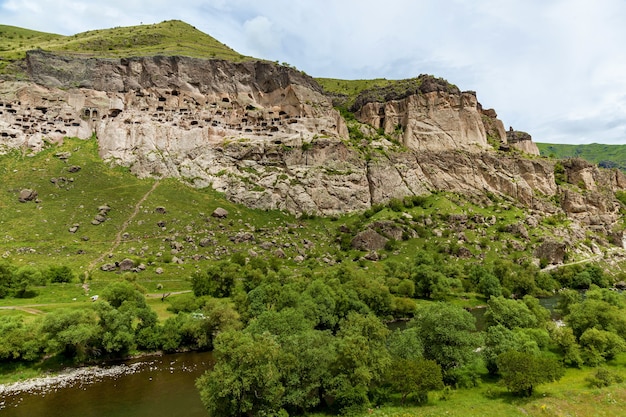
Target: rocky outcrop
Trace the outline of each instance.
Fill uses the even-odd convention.
[[[532,155],[538,155],[540,154],[539,150],[537,146],[532,140],[531,135],[525,132],[516,131],[511,127],[506,133],[506,139],[508,144],[522,151]]]
[[[525,158],[516,153],[494,152],[494,143],[516,147],[530,154],[537,153],[529,135],[507,134],[494,109],[482,110],[474,92],[462,92],[455,86],[430,76],[421,76],[402,85],[363,93],[352,107],[357,118],[386,134],[374,142],[356,143],[349,139],[347,125],[314,79],[290,68],[266,62],[233,62],[177,57],[143,57],[123,59],[89,59],[69,58],[37,51],[27,54],[26,67],[31,81],[0,81],[0,146],[38,152],[46,141],[61,141],[64,137],[97,138],[103,159],[128,167],[140,177],[176,177],[198,187],[210,186],[224,193],[231,200],[251,207],[328,215],[364,209],[394,198],[445,190],[483,197],[491,193],[512,197],[527,207],[546,213],[564,212],[590,225],[610,225],[618,216],[618,206],[610,192],[626,187],[625,177],[616,171],[603,171],[576,161],[564,163],[565,177],[571,186],[556,186],[553,161],[539,158]],[[398,138],[403,146],[395,146],[387,138]]]
[[[396,100],[381,102],[367,102],[354,113],[357,119],[389,134],[399,131],[402,144],[410,149],[418,151],[446,151],[454,149],[462,149],[470,151],[482,151],[488,146],[486,134],[482,120],[478,110],[478,103],[474,92],[440,91],[433,91],[412,95]]]

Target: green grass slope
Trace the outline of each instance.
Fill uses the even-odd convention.
[[[183,21],[172,20],[155,24],[87,31],[70,36],[44,33],[10,26],[0,25],[0,72],[9,62],[23,59],[28,50],[39,49],[70,55],[81,55],[95,57],[118,57],[164,55],[174,55],[242,61],[250,58],[242,55],[208,35]]]
[[[536,143],[542,156],[552,156],[560,159],[567,158],[576,157],[584,159],[605,168],[618,168],[623,171],[626,171],[626,145],[589,144],[581,145]]]

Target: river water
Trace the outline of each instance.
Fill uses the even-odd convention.
[[[137,359],[119,364],[88,376],[83,376],[58,384],[49,385],[42,389],[32,389],[27,392],[0,395],[0,417],[148,417],[207,417],[194,382],[203,372],[212,367],[213,360],[210,352],[177,354]]]

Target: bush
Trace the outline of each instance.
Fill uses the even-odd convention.
[[[74,281],[75,276],[71,269],[67,266],[51,266],[45,274],[46,280],[53,283],[68,283]]]
[[[585,379],[591,387],[601,388],[610,386],[614,383],[619,383],[623,382],[623,378],[618,374],[609,370],[609,369],[602,367],[597,369],[593,375],[589,376]]]

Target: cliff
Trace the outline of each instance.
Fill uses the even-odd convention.
[[[527,207],[550,214],[563,210],[584,224],[600,224],[608,232],[619,215],[619,206],[612,193],[626,185],[623,175],[616,172],[605,173],[592,166],[566,166],[569,185],[556,185],[552,160],[523,156],[539,154],[529,136],[507,134],[494,110],[483,110],[474,92],[461,92],[457,87],[430,76],[421,76],[395,88],[363,91],[351,108],[357,121],[346,122],[314,79],[291,68],[261,61],[234,62],[183,57],[146,57],[110,59],[68,57],[36,51],[28,53],[25,64],[30,81],[0,81],[0,139],[4,148],[20,148],[27,152],[37,152],[49,141],[60,141],[66,136],[98,139],[101,158],[130,168],[137,176],[176,177],[198,187],[214,187],[233,201],[252,207],[282,209],[297,213],[335,214],[363,209],[394,198],[440,190],[454,191],[483,198],[490,193],[511,197]],[[494,144],[505,150],[517,148],[517,152],[494,151]]]

